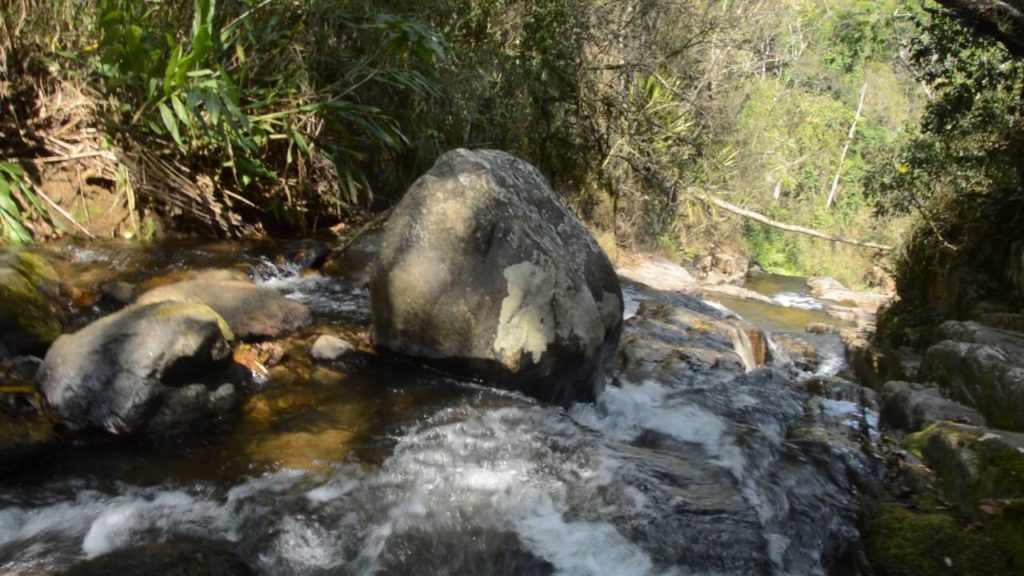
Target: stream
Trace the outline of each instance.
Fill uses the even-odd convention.
[[[348,363],[316,364],[308,356],[314,335],[364,333],[370,318],[363,273],[367,260],[355,254],[332,276],[308,271],[274,256],[281,251],[272,243],[162,244],[144,249],[113,245],[53,247],[66,275],[87,283],[115,279],[136,283],[185,269],[236,267],[311,308],[315,325],[289,340],[289,357],[244,404],[237,418],[217,429],[182,439],[63,446],[0,482],[0,575],[21,576],[55,574],[77,561],[136,544],[186,537],[225,543],[263,575],[468,574],[605,575],[852,574],[860,485],[875,472],[868,451],[851,438],[877,436],[877,414],[861,405],[854,384],[821,397],[808,393],[799,380],[832,377],[845,368],[839,336],[804,334],[808,322],[840,323],[827,317],[799,280],[764,275],[747,286],[774,299],[778,305],[716,297],[701,305],[709,317],[728,317],[725,307],[770,333],[798,335],[815,345],[821,360],[812,372],[796,370],[779,355],[775,367],[706,379],[699,370],[684,377],[616,378],[595,404],[559,409],[514,393],[455,379],[418,367],[372,358]],[[627,316],[643,315],[649,293],[627,286]],[[102,314],[100,307],[82,313],[83,322]]]

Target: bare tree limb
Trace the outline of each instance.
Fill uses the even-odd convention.
[[[869,241],[863,241],[826,233],[802,226],[785,223],[771,219],[764,215],[735,205],[710,195],[688,189],[685,194],[703,203],[717,207],[737,215],[777,229],[839,243],[886,252],[894,250],[892,246]],[[642,166],[635,157],[631,158],[623,157],[636,171],[666,194],[672,194],[677,193],[674,186],[665,184],[665,180],[651,168]]]
[[[774,228],[790,232],[802,234],[817,238],[865,248],[870,248],[882,251],[892,251],[892,246],[869,241],[862,241],[837,235],[832,235],[812,229],[801,226],[785,223],[770,219],[762,214],[742,208],[715,197],[697,193],[689,194],[703,202],[708,203],[745,218],[753,220]]]

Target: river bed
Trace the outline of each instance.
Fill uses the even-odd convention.
[[[260,282],[310,306],[316,325],[292,340],[291,355],[245,403],[238,418],[200,436],[172,440],[60,447],[0,482],[0,573],[13,576],[55,574],[77,561],[136,544],[188,537],[225,543],[261,574],[539,574],[596,575],[847,574],[846,548],[856,544],[856,486],[850,476],[871,474],[858,446],[826,437],[829,423],[877,430],[877,416],[850,399],[825,397],[808,417],[808,397],[791,368],[766,369],[727,381],[617,378],[593,406],[549,407],[521,395],[455,379],[418,367],[379,359],[353,364],[315,364],[306,352],[315,334],[364,332],[369,320],[367,293],[357,273],[325,276],[274,258],[275,246],[264,244],[199,244],[138,249],[112,245],[56,248],[67,274],[137,281],[182,269],[242,266]],[[801,333],[808,322],[831,322],[795,281],[774,278],[751,285],[786,306],[721,299],[716,301],[766,330]],[[844,365],[836,335],[807,336],[828,358],[817,376],[834,376]],[[635,314],[646,294],[633,291],[626,306]]]

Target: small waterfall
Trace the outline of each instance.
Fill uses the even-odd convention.
[[[780,347],[771,337],[770,333],[764,333],[765,342],[771,364],[777,366],[784,366],[792,363],[793,361],[788,352]]]
[[[770,356],[770,350],[767,346],[768,338],[765,333],[753,326],[738,325],[734,323],[719,323],[721,328],[732,340],[734,350],[741,360],[745,368],[748,372],[765,365]],[[752,332],[756,334],[757,346],[751,337]]]

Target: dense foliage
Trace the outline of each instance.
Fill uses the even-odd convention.
[[[942,193],[928,184],[949,164],[940,151],[963,137],[972,122],[1003,133],[1014,126],[1001,109],[1009,84],[974,103],[960,131],[941,132],[943,108],[964,106],[942,78],[967,77],[987,58],[983,51],[938,35],[943,28],[916,1],[898,0],[685,0],[417,0],[413,1],[151,0],[12,0],[4,4],[0,100],[23,117],[34,113],[24,81],[74,83],[100,103],[94,118],[123,163],[130,190],[141,186],[135,156],[155,156],[197,183],[216,206],[280,232],[321,228],[388,205],[447,148],[484,145],[509,150],[536,164],[609,244],[654,246],[682,259],[719,250],[745,252],[772,271],[835,275],[857,284],[880,263],[872,252],[786,233],[724,213],[702,200],[708,194],[777,219],[852,237],[892,243],[903,235],[907,219]],[[9,161],[54,153],[3,123],[3,157]],[[967,90],[1004,83],[1012,70],[962,81]],[[1001,176],[987,166],[964,166],[962,176],[987,181]],[[173,189],[144,194],[139,202],[158,205]],[[948,57],[924,58],[924,46],[944,45]],[[12,201],[21,214],[33,210],[23,193]],[[933,26],[925,40],[915,41],[922,26]],[[243,228],[223,225],[216,233],[236,233]],[[951,190],[959,185],[954,174],[945,174]],[[929,97],[933,97],[922,125],[918,121]]]
[[[930,327],[940,320],[974,315],[984,300],[1010,311],[1019,306],[1020,294],[1012,284],[1012,262],[1024,221],[1024,63],[1002,45],[956,19],[956,14],[940,13],[918,21],[920,33],[913,47],[913,58],[924,81],[933,87],[933,96],[922,119],[920,132],[908,137],[885,162],[879,163],[868,181],[882,215],[913,213],[918,217],[917,226],[908,237],[896,263],[897,279],[902,300],[887,316],[881,327],[883,337],[895,343],[920,343],[928,339]]]

